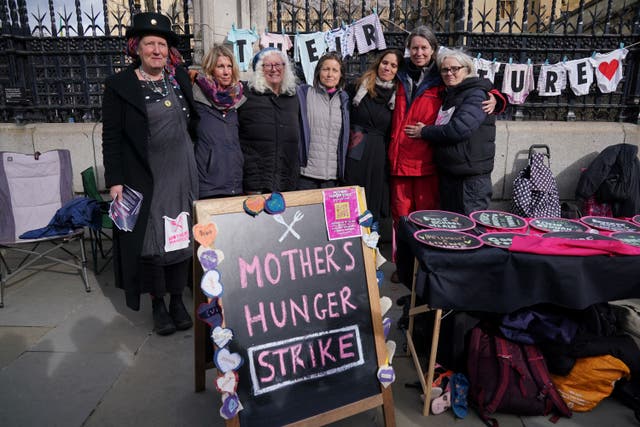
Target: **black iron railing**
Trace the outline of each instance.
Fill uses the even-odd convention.
[[[187,62],[191,61],[191,37],[187,1],[175,1],[169,10],[161,10],[160,1],[150,2],[128,1],[128,6],[123,8],[110,6],[116,2],[103,0],[103,10],[83,10],[79,0],[75,0],[74,11],[54,4],[54,0],[48,0],[48,10],[28,8],[28,1],[0,0],[0,107],[0,122],[92,122],[100,119],[104,78],[118,71],[129,63],[124,53],[125,42],[123,37],[131,15],[141,11],[160,11],[170,17],[180,38],[179,48]]]
[[[630,50],[624,62],[624,77],[613,93],[602,94],[594,84],[587,95],[576,96],[567,88],[560,96],[541,97],[534,90],[523,105],[509,107],[502,119],[541,120],[618,121],[638,123],[640,112],[640,0],[600,1],[457,0],[453,1],[391,0],[265,0],[267,4],[267,30],[293,36],[297,32],[325,31],[354,21],[375,11],[380,18],[388,46],[402,47],[408,30],[424,23],[434,29],[442,46],[465,46],[474,55],[498,61],[541,64],[588,57],[594,52],[606,53],[624,45]],[[127,64],[123,36],[132,14],[142,10],[159,10],[172,17],[181,40],[180,48],[187,62],[191,61],[193,40],[187,0],[175,0],[167,10],[161,10],[161,1],[128,1],[126,6],[113,8],[117,1],[103,0],[101,11],[75,0],[73,11],[55,5],[62,0],[47,0],[48,10],[38,9],[35,0],[0,0],[0,122],[35,122],[95,121],[101,117],[102,85],[105,77],[118,71]],[[353,78],[362,73],[374,54],[351,57],[347,62],[348,77]],[[503,75],[499,72],[494,83],[500,89]],[[537,82],[540,67],[534,67],[534,77]]]

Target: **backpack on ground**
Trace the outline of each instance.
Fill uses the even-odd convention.
[[[535,345],[518,344],[493,333],[489,333],[479,325],[471,330],[469,344],[467,366],[470,383],[469,400],[486,424],[493,427],[499,426],[497,420],[489,416],[495,413],[501,412],[519,415],[546,415],[553,412],[570,418],[572,413],[563,400],[552,382],[543,356]]]

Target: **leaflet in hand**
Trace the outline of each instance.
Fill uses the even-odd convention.
[[[110,217],[118,228],[123,231],[133,231],[141,206],[143,198],[142,194],[124,184],[121,200],[115,199],[110,203],[109,214]]]

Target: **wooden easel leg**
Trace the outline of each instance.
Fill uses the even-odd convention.
[[[431,393],[431,386],[433,381],[435,366],[437,355],[437,351],[442,315],[442,309],[436,309],[431,343],[431,348],[428,366],[426,382],[423,386],[425,397],[425,403],[423,409],[423,415],[427,416],[429,414]]]
[[[199,305],[206,302],[205,297],[196,284],[200,282],[202,274],[201,270],[195,266],[194,261],[193,274],[193,282],[192,287],[194,304],[192,313],[194,321],[194,373],[195,391],[198,392],[205,390],[206,386],[206,351],[205,346],[210,345],[210,340],[206,335],[207,329],[203,323],[197,316],[197,309]],[[194,255],[194,260],[198,258]]]
[[[432,335],[430,357],[429,356],[426,379],[422,369],[420,361],[416,352],[412,337],[414,322],[414,316],[424,312],[433,311],[426,305],[415,307],[416,301],[416,283],[419,265],[417,259],[414,262],[414,271],[409,316],[409,326],[406,334],[407,344],[407,351],[412,357],[425,398],[423,406],[423,416],[429,416],[431,397],[431,386],[433,381],[441,323],[442,315],[442,309],[436,309]]]

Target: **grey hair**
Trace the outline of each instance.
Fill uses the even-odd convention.
[[[438,69],[441,69],[442,62],[447,58],[451,58],[457,61],[463,66],[467,68],[469,72],[465,78],[473,77],[477,77],[475,65],[472,57],[460,49],[448,49],[438,55],[436,60]]]
[[[411,43],[412,39],[417,36],[421,37],[427,40],[433,51],[435,57],[437,53],[439,45],[436,37],[432,30],[428,27],[423,25],[424,26],[419,26],[413,29],[407,37],[406,40],[406,48],[409,48]]]
[[[274,55],[279,56],[279,57],[285,65],[283,71],[284,71],[280,94],[293,95],[296,93],[296,89],[298,82],[291,62],[288,57],[284,52],[277,50],[272,50],[261,56],[256,63],[255,69],[248,82],[248,86],[259,93],[264,93],[268,90],[272,90],[266,81],[262,65],[265,58]]]

